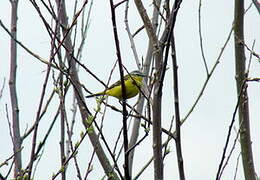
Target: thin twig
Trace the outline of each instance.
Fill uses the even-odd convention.
[[[139,145],[140,145],[141,142],[144,141],[145,138],[149,135],[149,131],[145,130],[145,133],[143,137],[135,144],[131,147],[130,146],[126,153],[128,153],[128,154],[133,150]]]
[[[30,157],[30,161],[28,167],[28,179],[32,178],[31,177],[32,170],[34,162],[36,158],[35,154],[37,139],[38,131],[38,127],[40,119],[40,115],[42,110],[43,105],[43,101],[45,97],[45,95],[47,88],[47,84],[49,80],[51,67],[52,66],[48,65],[46,75],[44,80],[40,97],[40,99],[36,115],[36,118],[34,124],[35,124],[34,129],[33,137],[32,141],[32,145]],[[50,59],[50,63],[51,63],[53,59]]]
[[[123,128],[124,146],[124,166],[125,178],[126,180],[130,180],[131,178],[129,172],[129,160],[128,162],[129,155],[130,154],[126,153],[128,149],[128,143],[127,124],[127,118],[126,99],[126,88],[124,79],[123,66],[120,49],[119,40],[117,30],[116,18],[115,11],[115,7],[113,3],[113,0],[110,0],[110,5],[112,20],[113,29],[114,39],[116,47],[116,51],[118,62],[119,67],[121,84],[122,90],[122,95],[123,101],[122,99],[123,117]]]
[[[6,103],[5,105],[6,117],[8,124],[9,130],[9,134],[11,138],[12,142],[13,144],[14,142],[13,138],[14,139],[12,132],[11,125],[11,124],[8,111],[8,107]]]
[[[150,158],[149,160],[137,174],[133,179],[134,180],[138,180],[140,176],[145,170],[152,162],[154,159],[154,157]]]
[[[0,93],[0,100],[1,100],[5,86],[6,78],[4,78],[3,81],[2,88],[1,86]]]
[[[255,6],[258,11],[259,15],[260,13],[260,2],[257,0],[252,0]]]
[[[253,4],[253,2],[249,4],[251,5],[247,6],[249,7],[245,9],[244,14],[246,14],[252,6]]]
[[[201,53],[204,65],[207,75],[207,76],[209,75],[209,71],[208,68],[207,63],[204,52],[203,43],[202,36],[203,38],[202,34],[201,21],[201,1],[203,0],[199,0],[199,4],[198,15],[199,29],[199,33],[200,45]]]
[[[3,166],[8,165],[8,161],[12,160],[15,155],[15,153],[13,153],[10,157],[6,158],[2,163],[1,161],[0,168]],[[22,150],[21,148],[20,152]]]
[[[84,180],[87,180],[87,178],[90,173],[93,169],[92,165],[93,159],[94,161],[95,150],[93,150],[91,157],[88,163],[88,167],[86,173],[84,177]]]
[[[136,114],[128,114],[128,115],[136,118],[136,120],[142,119],[150,125],[153,125],[153,122],[148,118],[139,113],[138,112],[137,110],[133,109]],[[166,129],[164,128],[162,128],[162,132],[166,134],[166,135],[171,137],[171,138],[175,139],[175,135],[176,134],[172,133]],[[121,110],[116,108],[115,106],[105,103],[105,105],[109,107],[113,110],[122,114],[124,112]],[[131,106],[127,104],[128,107],[132,107]]]
[[[233,153],[237,142],[239,137],[239,134],[241,130],[241,126],[240,126],[235,138],[235,139],[232,146],[228,156],[227,157],[226,161],[223,166],[220,173],[219,177],[220,179],[222,175],[226,166],[227,166],[230,158],[231,158],[232,154]]]
[[[86,130],[83,135],[82,134],[80,141],[79,139],[79,143],[78,141],[74,149],[74,150],[69,157],[68,156],[66,160],[63,165],[64,166],[66,166],[70,160],[71,159],[76,155],[79,148],[85,138],[88,133],[88,130]],[[52,180],[56,179],[57,176],[63,171],[63,167],[61,167],[59,171],[58,169],[58,172],[54,174],[53,173]]]
[[[169,136],[167,137],[168,141],[167,139],[165,146],[164,147],[164,151],[163,160],[165,158],[168,153],[167,151],[168,151],[167,147],[168,148],[169,141],[170,143],[171,136]],[[169,132],[171,132],[173,126],[174,116],[173,116],[171,120],[170,127],[169,128]]]
[[[220,163],[219,162],[218,172],[217,170],[216,180],[220,180],[222,168],[225,158],[227,149],[229,142],[229,141],[231,134],[232,129],[235,122],[235,118],[238,110],[241,99],[241,98],[243,95],[244,89],[245,91],[246,81],[244,81],[244,83],[242,85],[238,98],[235,109],[233,113],[233,115],[229,126],[228,133],[225,143],[223,150],[223,151]]]
[[[204,92],[211,77],[215,71],[215,70],[217,66],[220,62],[220,58],[222,57],[222,53],[223,54],[226,47],[231,37],[233,31],[233,27],[232,27],[224,44],[216,60],[216,61],[213,66],[209,73],[209,74],[206,79],[195,101],[188,112],[186,114],[184,117],[183,119],[182,117],[181,124],[182,124],[187,120],[190,115],[191,114],[198,103]]]
[[[67,16],[66,12],[65,5],[66,4],[62,3],[62,10],[61,10],[63,15],[61,20],[63,29],[63,40],[61,41],[58,40],[60,43],[59,47],[56,48],[59,49],[61,44],[66,50],[66,54],[70,70],[70,73],[68,77],[67,77],[71,82],[74,88],[74,92],[76,95],[77,100],[80,111],[82,117],[82,121],[87,130],[89,127],[85,121],[87,119],[90,117],[90,112],[87,107],[85,103],[83,98],[82,87],[80,84],[78,75],[76,69],[76,63],[78,63],[79,64],[77,60],[73,55],[73,53],[72,44],[69,36],[71,28],[75,25],[77,17],[74,18],[71,26],[68,25]],[[95,132],[91,132],[93,133],[89,133],[89,136],[92,144],[95,148],[96,153],[107,175],[112,175],[115,179],[119,179],[118,178],[117,174],[113,171],[107,157],[106,156],[97,136]],[[88,1],[86,0],[85,0],[82,6],[82,9],[76,15],[80,15],[81,11],[84,7]],[[60,71],[63,72],[63,70]]]
[[[73,120],[70,127],[68,121],[68,120],[66,117],[65,119],[67,131],[68,140],[67,141],[69,148],[68,147],[67,157],[69,156],[70,152],[73,152],[74,150],[72,139],[73,131],[73,126],[75,122],[75,120],[73,123]],[[73,159],[74,159],[74,163],[76,168],[77,174],[77,178],[78,176],[79,180],[82,180],[82,178],[78,162],[77,160],[77,156],[74,156]]]
[[[125,2],[129,1],[127,0],[123,0],[114,5],[114,10],[116,8]]]
[[[251,64],[252,60],[252,58],[253,54],[251,52],[250,55],[248,65],[246,71],[246,76],[248,77]],[[254,39],[252,46],[251,50],[252,49],[253,50],[255,45],[255,41]]]
[[[176,137],[175,140],[176,148],[176,152],[178,165],[179,175],[180,180],[185,180],[184,165],[182,152],[181,139],[181,123],[180,116],[179,97],[179,85],[178,80],[179,82],[178,75],[178,71],[177,58],[175,46],[175,39],[173,31],[169,30],[173,34],[169,36],[168,44],[171,40],[171,48],[172,52],[171,54],[172,58],[173,70],[173,81],[174,99],[175,118]],[[181,2],[182,1],[178,2],[181,3]],[[176,14],[177,16],[177,11]],[[167,51],[167,46],[166,49]]]
[[[55,92],[55,91],[54,89],[51,93],[51,94],[47,100],[45,105],[42,111],[40,117],[40,121],[47,111],[50,104],[54,96]],[[21,136],[22,141],[32,133],[30,132],[33,132],[35,125],[34,123],[29,129],[25,131],[22,137]]]
[[[144,25],[142,26],[135,31],[132,35],[134,37],[145,28]]]
[[[244,41],[237,39],[239,43],[243,44],[246,49],[254,56],[259,59],[260,59],[260,55],[253,51],[253,49],[250,49]]]
[[[125,16],[124,20],[125,24],[125,28],[127,32],[130,42],[132,50],[136,63],[137,66],[140,71],[141,69],[141,64],[139,60],[135,44],[133,37],[133,35],[131,34],[129,25],[128,20],[128,14],[129,4],[129,0],[126,1],[125,12]]]
[[[236,165],[235,172],[233,180],[236,180],[236,178],[238,170],[239,161],[241,154],[240,152],[239,155],[238,154]]]

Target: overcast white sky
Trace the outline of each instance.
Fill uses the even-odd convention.
[[[236,93],[233,40],[232,36],[216,70],[205,91],[198,105],[182,128],[184,166],[187,179],[214,179],[217,171],[229,126],[236,103]],[[198,1],[183,1],[177,19],[175,32],[176,40],[176,47],[179,67],[180,99],[181,116],[184,117],[198,95],[206,78],[206,74],[203,64],[199,46],[198,25]],[[106,83],[111,69],[116,59],[111,23],[109,1],[94,1],[89,31],[82,61]],[[46,66],[36,60],[19,47],[18,52],[18,62],[17,81],[21,126],[21,133],[35,120],[42,86],[45,75]],[[215,62],[231,29],[233,18],[233,1],[220,0],[216,1],[202,1],[202,31],[206,57],[210,70]],[[50,50],[49,38],[41,21],[29,1],[19,1],[18,20],[18,40],[22,41],[25,45],[42,57],[48,58]],[[12,154],[11,140],[9,136],[8,125],[6,118],[5,104],[8,105],[9,116],[11,116],[11,109],[8,88],[9,65],[10,53],[9,49],[10,45],[8,36],[0,27],[0,53],[1,57],[0,74],[0,85],[2,86],[4,78],[7,80],[2,99],[0,99],[0,116],[1,124],[0,141],[2,145],[0,149],[0,163]],[[57,122],[49,140],[46,145],[42,159],[36,172],[35,179],[49,179],[59,168],[59,122]],[[253,153],[254,153],[256,171],[259,176],[260,158],[259,128],[260,83],[250,83],[248,87],[249,95]],[[251,46],[255,39],[255,51],[260,54],[260,16],[253,5],[245,16],[245,43]],[[137,69],[124,26],[124,4],[117,9],[118,25],[123,59],[125,66],[132,70]],[[172,95],[172,69],[170,63],[169,70],[164,84],[163,103],[163,126],[168,127],[174,111]],[[114,144],[121,126],[121,114],[108,110],[104,120],[104,133],[108,141]],[[144,163],[152,156],[151,131],[149,136],[136,150],[134,170],[134,175],[138,172]],[[178,173],[174,142],[171,142],[170,148],[172,152],[165,158],[165,180],[178,179]],[[79,152],[81,170],[86,169],[92,150],[86,137]],[[223,180],[233,179],[237,158],[240,151],[239,144],[236,145],[235,151],[223,175]],[[93,92],[102,90],[103,87],[83,70],[80,75],[83,83]],[[49,125],[58,105],[52,102],[50,111],[41,122],[39,131],[41,140]],[[136,36],[136,42],[139,58],[146,57],[147,39],[144,31]],[[0,18],[5,25],[10,26],[10,1],[0,1]],[[132,1],[130,7],[129,22],[133,32],[142,25],[141,21]],[[99,163],[95,163],[89,179],[100,179],[104,175]],[[260,65],[253,57],[249,77],[260,77]],[[24,142],[23,158],[25,165],[29,158],[31,138]],[[74,140],[79,139],[80,131],[84,129],[79,117],[74,135]],[[153,164],[139,179],[153,179]],[[74,167],[69,166],[68,171],[68,179],[77,179]],[[238,171],[237,180],[243,180],[241,160]],[[92,111],[95,106],[95,100],[90,98],[87,103]],[[118,101],[110,97],[109,102],[120,108]],[[71,16],[73,5],[68,5],[68,11]],[[68,99],[67,104],[68,112],[71,107],[71,103]],[[119,78],[117,72],[113,76],[113,81]],[[251,1],[247,0],[245,4],[246,8],[250,5]],[[136,97],[128,103],[135,104]],[[235,130],[230,141],[233,142],[235,135]],[[6,168],[1,168],[0,173],[5,172]],[[150,4],[148,11],[153,8]],[[100,115],[97,120],[101,121]],[[53,86],[49,82],[49,87]]]

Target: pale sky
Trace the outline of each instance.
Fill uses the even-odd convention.
[[[234,58],[233,37],[232,36],[208,85],[197,106],[182,127],[182,139],[184,163],[186,179],[197,180],[195,179],[207,180],[214,179],[219,165],[228,129],[236,104],[236,92]],[[180,105],[181,117],[183,118],[191,107],[199,93],[206,78],[206,72],[204,68],[199,45],[198,22],[198,1],[183,1],[177,19],[175,31],[176,47],[179,68],[180,98]],[[82,62],[94,72],[102,81],[107,82],[110,71],[116,59],[112,29],[109,1],[94,1],[89,29],[85,48],[83,55]],[[39,102],[42,85],[45,77],[46,66],[31,56],[19,47],[18,52],[18,58],[17,85],[20,111],[21,133],[34,122]],[[210,71],[215,62],[227,38],[232,26],[234,6],[234,1],[218,0],[220,1],[202,1],[202,29],[205,54]],[[42,57],[48,59],[50,51],[49,37],[37,13],[28,1],[19,1],[18,18],[18,40]],[[7,103],[9,116],[11,117],[11,109],[8,84],[10,51],[9,36],[0,28],[1,55],[0,78],[0,86],[6,77],[6,84],[3,95],[0,101],[0,115],[2,127],[0,135],[0,163],[12,155],[12,149],[5,109]],[[59,138],[60,132],[58,120],[44,149],[43,155],[36,172],[35,179],[51,179],[52,174],[57,172],[60,166],[59,147]],[[250,109],[252,141],[256,172],[259,176],[260,158],[259,127],[260,83],[253,82],[248,85]],[[253,5],[245,15],[245,42],[250,48],[255,40],[255,52],[260,53],[260,16]],[[124,25],[124,14],[125,4],[116,9],[123,63],[130,71],[137,69]],[[172,67],[170,58],[163,93],[163,127],[168,128],[174,111],[172,95]],[[120,114],[107,109],[104,124],[103,132],[113,148],[122,124],[122,118]],[[152,155],[152,131],[149,136],[136,150],[134,162],[134,177]],[[178,172],[174,140],[169,145],[171,152],[164,161],[165,180],[178,179]],[[84,175],[93,150],[89,145],[89,141],[87,137],[80,147],[78,157],[80,166]],[[40,123],[39,136],[38,140],[42,139],[57,109],[58,96],[52,104],[49,111]],[[233,179],[236,163],[240,150],[240,146],[237,142],[234,152],[222,177],[223,180]],[[102,90],[103,86],[82,69],[80,76],[82,82],[93,92]],[[129,11],[129,23],[133,32],[143,25],[132,1]],[[0,1],[0,19],[6,26],[10,28],[10,1]],[[135,40],[138,51],[139,58],[145,57],[148,41],[144,31],[137,35]],[[88,179],[101,179],[104,173],[95,156],[93,170]],[[23,143],[23,167],[28,163],[31,145],[31,137]],[[260,64],[253,56],[249,77],[260,77]],[[78,115],[74,135],[74,141],[78,140],[81,132],[84,128]],[[139,179],[153,179],[153,163]],[[72,162],[67,171],[68,179],[76,179],[75,169]],[[94,97],[86,102],[92,112],[96,105]],[[240,160],[238,168],[237,180],[244,180]],[[119,108],[122,108],[116,99],[109,98],[109,103]],[[113,82],[118,79],[118,67],[112,78]],[[71,97],[67,101],[67,109],[70,113],[71,105]],[[67,4],[68,12],[71,16],[73,5]],[[236,134],[233,129],[230,144],[232,145]],[[47,94],[52,90],[53,83],[49,82]],[[244,4],[246,8],[250,5],[251,1],[247,0]],[[2,167],[0,172],[4,174],[8,168]],[[133,105],[137,98],[128,102]],[[97,122],[101,121],[101,114],[97,118]],[[141,128],[140,137],[144,134]],[[151,3],[147,11],[152,9]],[[238,129],[238,121],[234,124]],[[246,50],[247,59],[250,55]]]

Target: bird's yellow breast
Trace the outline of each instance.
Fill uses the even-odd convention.
[[[126,97],[127,99],[131,98],[135,96],[139,93],[139,89],[141,88],[142,82],[142,77],[137,76],[133,75],[131,75],[131,77],[126,78],[125,81],[126,93]],[[105,92],[106,95],[113,96],[119,99],[122,99],[122,91],[121,82],[119,85],[115,86],[110,89],[107,89]]]

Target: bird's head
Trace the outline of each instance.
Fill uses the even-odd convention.
[[[134,70],[136,71],[133,71],[129,74],[135,76],[146,77],[146,75],[138,70]]]

